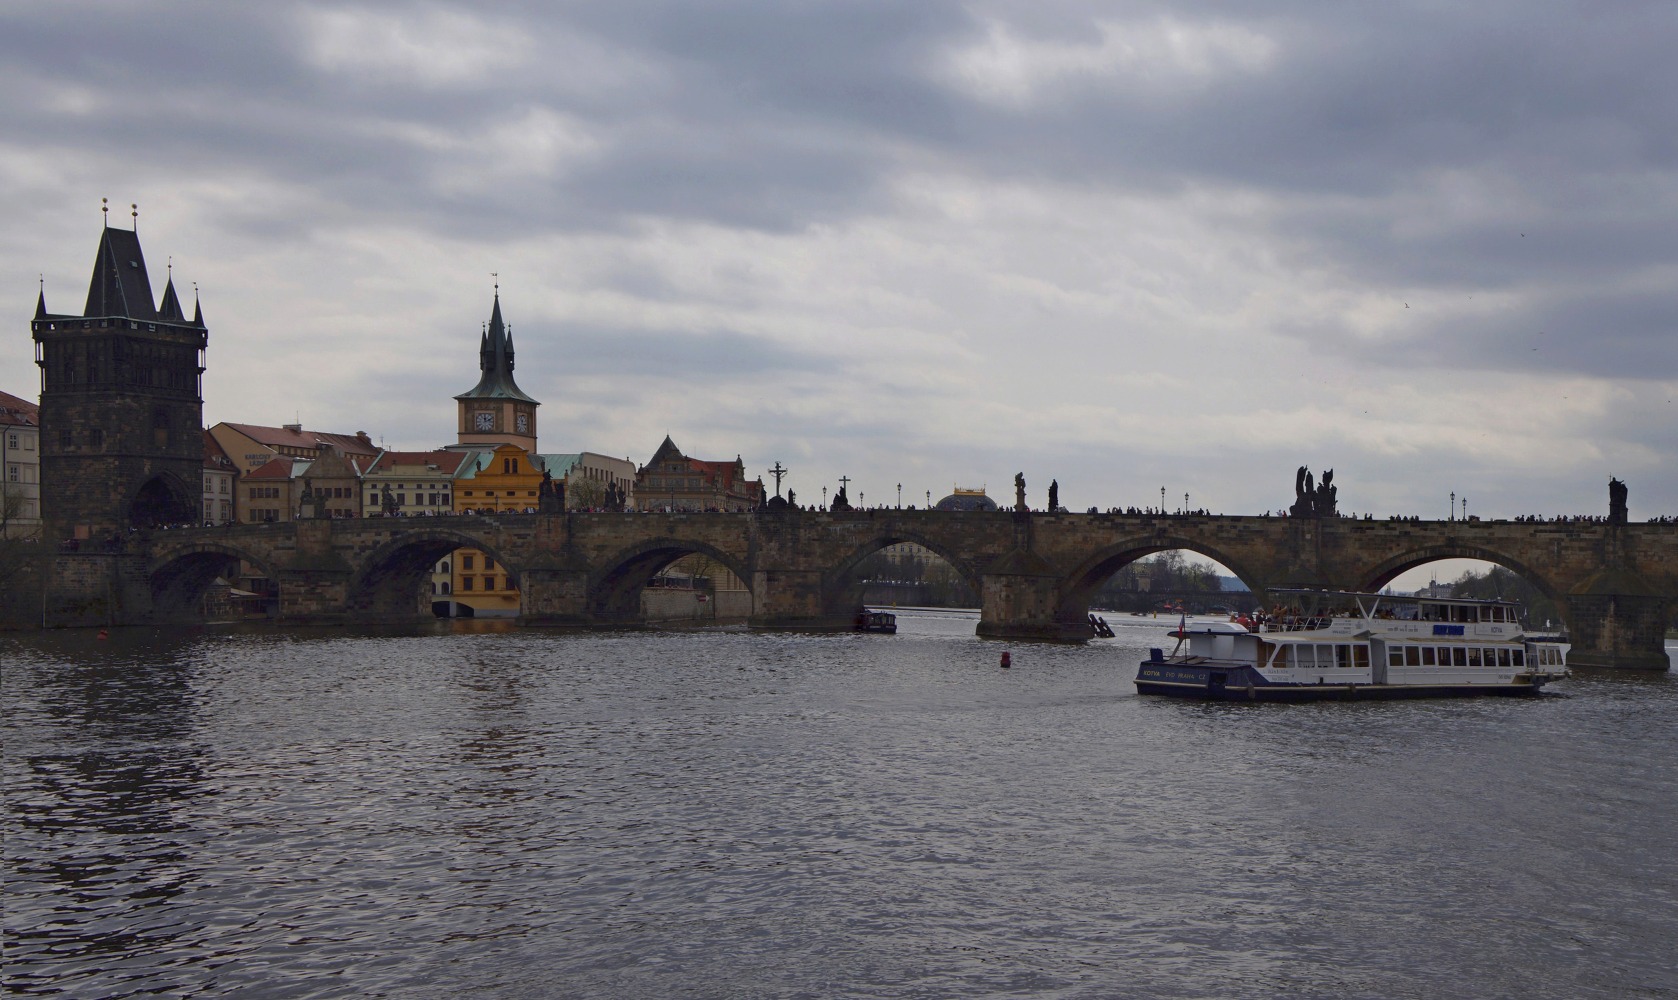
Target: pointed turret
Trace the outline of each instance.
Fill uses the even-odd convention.
[[[195,311],[193,319],[193,325],[201,328],[205,326],[200,303],[195,288]]]
[[[47,319],[49,315],[46,310],[44,299],[44,283],[40,290],[38,299],[37,310],[34,319],[38,321]]]
[[[158,318],[143,256],[136,232],[107,227],[103,229],[83,316],[91,317],[121,317],[138,320],[154,320]]]
[[[458,400],[477,399],[504,399],[532,403],[538,403],[519,389],[513,377],[513,353],[511,341],[501,312],[498,291],[494,299],[490,320],[480,342],[480,368],[483,373],[478,384],[472,390],[454,397]]]
[[[157,310],[158,318],[165,321],[176,322],[184,322],[185,318],[173,284],[172,275],[167,281],[162,301]]]

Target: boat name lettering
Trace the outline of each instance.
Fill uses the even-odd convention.
[[[1434,624],[1433,629],[1433,635],[1460,636],[1465,635],[1465,625]]]

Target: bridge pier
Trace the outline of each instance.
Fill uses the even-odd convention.
[[[756,570],[752,575],[752,589],[754,596],[754,612],[747,622],[752,628],[821,631],[843,631],[854,627],[855,608],[834,609],[830,607],[824,574],[819,570],[781,568]]]
[[[524,625],[570,627],[581,627],[602,624],[590,613],[588,575],[583,569],[540,567],[525,569],[519,573],[518,580],[521,602],[519,623]]]
[[[1061,614],[1060,577],[1039,557],[1022,549],[1010,554],[981,576],[981,617],[975,633],[988,638],[1059,642],[1083,642],[1091,638],[1086,609],[1073,620],[1065,620]]]
[[[43,624],[49,627],[79,627],[135,624],[151,612],[149,587],[145,585],[145,558],[116,550],[94,552],[59,552],[48,560],[41,610]]]
[[[1567,595],[1571,647],[1567,655],[1568,666],[1576,668],[1660,671],[1670,670],[1671,664],[1665,649],[1665,634],[1669,616],[1665,599],[1658,596],[1588,593]]]

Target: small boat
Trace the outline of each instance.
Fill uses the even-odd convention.
[[[871,611],[865,608],[858,611],[855,621],[855,630],[861,632],[885,634],[895,634],[897,630],[895,615],[890,613],[879,611]]]
[[[1275,701],[1538,694],[1545,683],[1569,676],[1564,662],[1568,644],[1557,636],[1527,634],[1520,622],[1521,606],[1511,601],[1425,598],[1328,591],[1271,591],[1289,605],[1255,617],[1250,624],[1223,622],[1191,627],[1184,617],[1170,634],[1179,641],[1170,656],[1157,648],[1141,663],[1135,681],[1139,693],[1214,700]]]

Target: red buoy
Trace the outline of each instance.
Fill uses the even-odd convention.
[[[1011,668],[1011,653],[1005,650],[1001,655],[1000,667],[1005,668]]]

